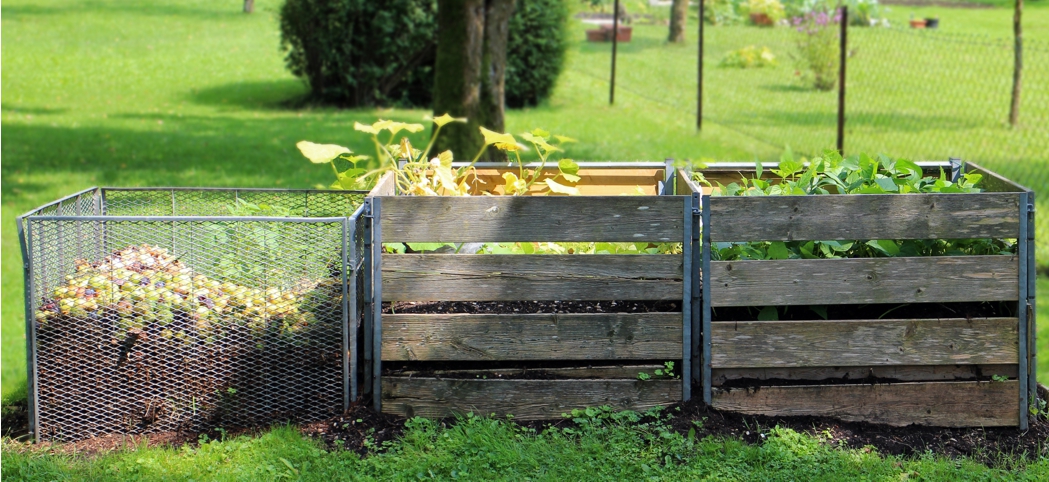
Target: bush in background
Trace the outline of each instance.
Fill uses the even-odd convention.
[[[280,11],[281,46],[287,52],[286,65],[292,73],[306,81],[315,100],[348,107],[373,106],[431,107],[433,95],[433,72],[436,48],[436,0],[286,0]],[[519,0],[509,26],[506,79],[506,101],[508,108],[536,105],[549,96],[563,65],[567,39],[568,6],[565,0]]]
[[[519,0],[514,13],[510,20],[505,85],[507,107],[514,108],[537,105],[549,96],[564,64],[565,52],[567,45],[567,23],[569,12],[567,3],[563,0]]]
[[[287,52],[286,65],[292,73],[306,81],[315,100],[350,107],[378,105],[427,106],[432,100],[435,31],[436,27],[436,1],[430,0],[286,0],[280,11],[281,47]]]

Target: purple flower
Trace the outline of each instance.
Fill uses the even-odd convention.
[[[792,20],[793,25],[796,26],[800,25],[801,24],[803,20],[802,17],[794,17]]]

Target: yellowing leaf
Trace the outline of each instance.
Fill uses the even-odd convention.
[[[439,162],[439,165],[446,167],[451,167],[453,160],[453,154],[451,150],[446,150],[438,154],[437,158]]]
[[[375,135],[380,131],[372,126],[365,125],[355,121],[354,124],[354,128],[355,130]]]
[[[552,192],[560,194],[573,195],[580,195],[578,188],[566,186],[558,183],[550,179],[546,179],[545,182]]]
[[[380,120],[372,124],[372,128],[377,132],[381,131],[390,127],[395,122],[388,120],[384,120],[380,119]]]
[[[482,126],[479,128],[485,140],[485,145],[491,145],[499,143],[504,144],[511,144],[516,145],[517,141],[511,134],[499,133],[490,130]]]
[[[573,174],[562,173],[561,176],[562,177],[567,181],[573,183],[577,183],[582,179],[578,176]]]
[[[467,118],[463,117],[459,118],[455,118],[446,113],[438,117],[434,118],[433,117],[433,121],[438,127],[442,127],[452,122],[467,123]]]
[[[554,138],[558,140],[558,142],[563,144],[565,143],[569,143],[578,142],[576,139],[564,136],[559,135],[555,135]]]
[[[559,170],[564,174],[576,175],[580,168],[578,164],[571,159],[561,159],[558,163]]]
[[[302,154],[314,163],[321,164],[330,162],[342,154],[348,154],[353,152],[345,147],[332,144],[318,144],[308,141],[299,141],[296,145]]]
[[[532,135],[545,138],[549,138],[551,134],[547,131],[540,128],[535,128],[531,133]]]

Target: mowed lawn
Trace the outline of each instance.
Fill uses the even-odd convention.
[[[239,2],[163,1],[144,3],[93,0],[59,0],[44,2],[10,0],[2,5],[3,76],[2,135],[2,383],[4,400],[25,395],[23,278],[14,218],[40,204],[89,186],[210,186],[309,187],[330,182],[328,169],[308,164],[293,146],[299,140],[340,143],[367,153],[367,138],[352,130],[354,121],[371,122],[380,117],[419,122],[426,111],[394,109],[342,110],[288,107],[306,90],[283,66],[276,15],[279,0],[258,0],[256,14],[242,15]],[[687,75],[695,76],[688,49],[662,44],[665,28],[636,26],[636,41],[623,47],[621,61],[625,89],[618,92],[615,106],[607,106],[608,82],[600,74],[608,65],[607,46],[585,44],[581,25],[574,23],[569,62],[553,99],[543,107],[508,113],[508,127],[515,132],[540,127],[581,140],[568,154],[576,159],[621,160],[677,158],[733,160],[774,159],[781,150],[775,143],[761,142],[732,121],[719,122],[716,109],[701,134],[696,134],[685,93],[680,104],[662,100],[689,85]],[[1049,160],[1044,156],[1023,162],[1001,161],[995,167],[1045,193],[1040,199],[1049,199]],[[798,129],[788,111],[779,121],[783,129]],[[1049,9],[1030,7],[1027,18],[1043,18]],[[1049,357],[1043,357],[1042,381],[1049,381]],[[1008,22],[1006,13],[993,9],[995,21]],[[1042,348],[1049,337],[1048,322],[1042,324]],[[712,76],[737,75],[708,66]],[[788,91],[776,95],[805,97],[809,93]],[[1039,222],[1040,237],[1049,240],[1044,221]],[[902,146],[887,144],[881,151],[891,154]],[[1038,291],[1049,294],[1049,283],[1042,281]],[[970,16],[966,22],[977,23],[982,19]],[[798,120],[809,115],[799,108]]]

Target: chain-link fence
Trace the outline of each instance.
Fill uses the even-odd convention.
[[[262,424],[285,420],[311,421],[339,414],[356,395],[356,356],[363,301],[358,294],[364,219],[358,209],[364,193],[246,189],[90,189],[33,211],[19,219],[26,270],[31,429],[38,439],[73,440],[108,433],[146,433]]]

